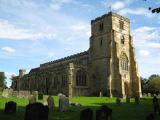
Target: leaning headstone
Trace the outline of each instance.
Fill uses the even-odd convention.
[[[111,109],[106,106],[102,106],[101,109],[96,111],[96,120],[111,120],[112,118],[112,109]]]
[[[138,96],[135,97],[135,102],[136,104],[140,104],[140,97]]]
[[[38,100],[43,100],[43,95],[44,94],[40,93],[38,95]]]
[[[126,98],[126,103],[130,103],[130,97],[128,95]]]
[[[116,104],[119,105],[121,104],[121,100],[118,96],[116,99]]]
[[[16,103],[12,101],[9,102],[8,101],[5,105],[5,110],[3,111],[7,114],[17,113],[16,112]]]
[[[53,100],[52,96],[49,96],[47,100],[49,110],[52,111],[54,110],[54,98]]]
[[[68,111],[69,109],[69,100],[65,95],[61,95],[60,97],[59,95],[59,111],[64,112]]]
[[[28,104],[26,107],[25,115],[25,119],[23,120],[48,120],[48,113],[49,111],[48,106],[45,106],[41,103],[36,103],[32,104]]]
[[[30,95],[29,99],[28,97],[29,103],[30,104],[36,103],[36,97],[34,95]]]
[[[85,109],[80,112],[80,120],[93,120],[93,111],[89,108]]]

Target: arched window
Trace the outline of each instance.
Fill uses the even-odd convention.
[[[127,56],[123,53],[120,58],[120,66],[121,70],[128,70],[128,60]]]
[[[87,86],[86,79],[87,81],[87,77],[85,72],[81,70],[78,70],[76,74],[76,86]]]

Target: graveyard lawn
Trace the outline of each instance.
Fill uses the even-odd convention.
[[[124,99],[123,99],[121,104],[119,105],[116,104],[116,100],[115,98],[99,97],[76,97],[70,98],[70,102],[75,103],[79,103],[83,106],[71,106],[69,112],[58,112],[58,97],[54,97],[54,100],[56,108],[55,107],[54,111],[49,114],[49,120],[79,120],[80,116],[80,111],[85,108],[91,108],[94,112],[94,120],[95,120],[95,111],[101,107],[99,106],[106,105],[112,109],[113,111],[112,116],[113,120],[145,120],[145,117],[151,112],[153,112],[152,101],[152,99],[150,98],[142,98],[140,104],[138,104],[138,105],[134,103],[134,98],[133,100],[132,98],[130,103],[126,103]],[[25,107],[28,103],[28,100],[26,99],[19,99],[14,97],[6,98],[0,97],[0,120],[24,120]],[[4,111],[5,103],[9,101],[15,101],[17,104],[17,113],[15,114],[9,115],[5,115],[3,109]],[[160,118],[157,114],[156,116],[156,120],[160,119]],[[41,102],[43,101],[38,101]]]

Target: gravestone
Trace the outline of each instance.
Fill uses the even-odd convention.
[[[116,104],[119,105],[121,104],[121,98],[117,97],[116,100]]]
[[[30,95],[29,99],[28,97],[29,103],[30,104],[36,103],[36,97],[34,95]]]
[[[130,97],[128,95],[126,98],[126,103],[130,103]]]
[[[9,102],[8,101],[5,105],[5,110],[3,111],[7,114],[11,114],[16,113],[16,103],[12,101]]]
[[[13,91],[12,95],[13,97],[17,97],[18,95],[18,91]]]
[[[147,94],[145,93],[143,93],[143,97],[147,97]]]
[[[151,97],[151,93],[148,93],[147,96],[150,97]]]
[[[38,93],[38,100],[43,100],[43,94],[42,93]]]
[[[28,104],[26,107],[25,115],[25,119],[23,120],[48,120],[48,113],[49,111],[48,106],[45,106],[41,103],[36,103],[32,104]]]
[[[52,96],[49,96],[47,100],[49,110],[52,111],[54,110],[54,100]]]
[[[140,104],[140,97],[138,96],[135,97],[135,102],[136,104]]]
[[[4,97],[8,97],[12,96],[13,90],[14,89],[3,89],[2,96]]]
[[[80,120],[93,120],[93,111],[89,108],[85,109],[80,112]]]
[[[111,109],[106,106],[102,106],[101,109],[96,111],[96,120],[111,120],[112,118],[112,109]]]
[[[155,113],[159,112],[159,104],[158,100],[156,96],[154,96],[152,100],[153,104],[154,110]]]
[[[36,97],[37,100],[38,98],[38,91],[32,91],[32,93],[30,93]]]
[[[59,95],[59,111],[64,112],[68,111],[69,109],[69,100],[65,95],[61,95],[60,97]]]
[[[22,90],[18,92],[18,98],[23,98],[28,99],[30,96],[30,91],[22,91]]]

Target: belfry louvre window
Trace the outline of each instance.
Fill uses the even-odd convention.
[[[100,23],[99,27],[99,31],[103,31],[104,27],[103,23]]]
[[[128,59],[126,55],[124,54],[122,54],[120,60],[120,66],[121,70],[128,70]]]
[[[76,74],[76,86],[87,86],[87,85],[86,81],[87,77],[85,72],[81,70],[78,70]]]
[[[125,42],[125,38],[123,34],[121,37],[121,44],[124,44]]]

